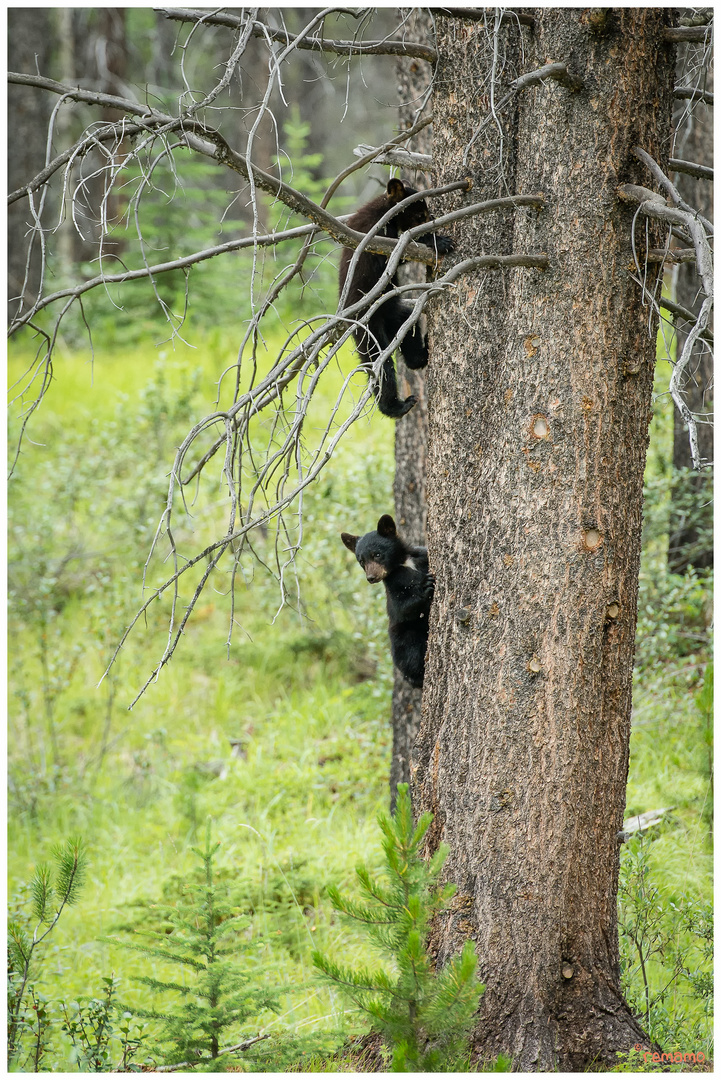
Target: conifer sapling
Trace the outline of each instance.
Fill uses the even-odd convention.
[[[146,1011],[135,1009],[136,1015],[163,1022],[159,1042],[168,1048],[161,1054],[166,1065],[190,1064],[202,1071],[223,1071],[224,1060],[233,1061],[225,1055],[244,1051],[267,1036],[247,1036],[247,1025],[265,1009],[278,1010],[279,991],[256,985],[251,974],[243,971],[235,958],[250,947],[238,935],[247,925],[247,916],[235,914],[215,881],[213,861],[220,844],[211,845],[209,822],[204,850],[192,849],[203,863],[201,881],[186,884],[182,899],[174,906],[165,908],[164,913],[172,927],[172,933],[143,932],[143,936],[153,939],[157,945],[139,945],[107,939],[150,957],[181,965],[189,975],[187,983],[165,981],[146,976],[136,978],[154,990],[180,995],[180,1003],[175,1009]]]
[[[408,784],[400,784],[394,817],[383,814],[377,819],[383,834],[386,885],[374,880],[365,866],[356,868],[364,900],[359,902],[343,896],[335,887],[328,890],[333,907],[362,926],[373,943],[393,961],[393,974],[381,969],[347,968],[316,952],[312,959],[326,981],[340,988],[370,1018],[372,1027],[386,1038],[392,1050],[392,1071],[434,1071],[458,1067],[465,1052],[483,987],[476,976],[477,960],[472,942],[467,940],[461,953],[437,972],[428,953],[428,924],[454,894],[454,885],[438,888],[437,881],[448,852],[443,845],[427,863],[419,854],[420,846],[432,820],[432,814],[424,813],[414,827]]]

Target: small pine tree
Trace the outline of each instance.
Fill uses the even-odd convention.
[[[8,1032],[7,1039],[8,1063],[19,1067],[19,1060],[25,1056],[24,1064],[31,1071],[38,1071],[42,1057],[45,1052],[50,1021],[47,1010],[47,999],[30,984],[32,970],[36,967],[41,945],[56,926],[65,907],[77,902],[86,875],[87,857],[82,839],[76,837],[53,849],[54,873],[46,863],[38,865],[28,889],[31,899],[30,912],[19,911],[8,920]]]
[[[143,931],[144,935],[163,945],[147,946],[106,939],[147,956],[182,965],[189,974],[188,985],[160,980],[146,976],[135,977],[155,991],[172,993],[181,997],[176,1010],[134,1010],[136,1015],[160,1021],[162,1025],[159,1043],[168,1049],[162,1051],[163,1064],[177,1067],[185,1063],[201,1071],[223,1072],[223,1057],[232,1050],[243,1051],[259,1038],[237,1039],[243,1027],[266,1008],[277,1012],[279,991],[253,985],[251,976],[241,971],[234,957],[244,948],[237,935],[249,923],[245,916],[233,915],[231,905],[224,900],[214,879],[213,860],[220,844],[211,845],[209,821],[204,850],[192,849],[203,863],[201,881],[186,885],[182,901],[162,909],[173,928],[171,934]]]
[[[460,955],[436,972],[428,952],[428,924],[456,891],[453,885],[437,888],[437,881],[448,851],[443,845],[428,863],[419,856],[420,845],[432,820],[432,814],[423,814],[415,828],[407,784],[400,784],[393,819],[383,814],[377,818],[382,832],[388,886],[374,880],[365,866],[356,868],[365,902],[359,903],[341,895],[335,887],[328,890],[333,907],[363,926],[372,942],[393,960],[396,974],[366,969],[353,970],[340,966],[316,951],[313,960],[325,980],[341,988],[353,1002],[370,1017],[372,1027],[384,1036],[392,1048],[392,1071],[438,1071],[461,1066],[483,987],[477,980],[475,950],[468,940]]]

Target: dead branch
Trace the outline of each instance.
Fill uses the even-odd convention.
[[[584,86],[583,80],[577,75],[569,72],[566,63],[550,63],[540,68],[522,75],[511,84],[511,89],[518,92],[532,86],[541,85],[548,79],[558,82],[571,91],[578,91]]]
[[[663,37],[666,42],[673,43],[691,42],[694,43],[708,43],[711,39],[711,25],[705,26],[690,26],[668,27],[664,29]]]
[[[675,318],[692,325],[696,323],[698,316],[688,309],[666,297],[661,297],[658,301],[659,306],[670,312]],[[706,327],[699,336],[710,344],[714,343],[714,337],[713,332]]]
[[[431,155],[416,153],[406,149],[400,148],[393,150],[385,150],[381,147],[375,148],[364,143],[354,148],[353,154],[376,163],[392,165],[429,172],[433,172],[433,163]]]
[[[685,161],[681,159],[671,158],[669,161],[669,167],[676,172],[682,172],[698,178],[713,181],[714,171],[712,167]]]
[[[456,18],[467,21],[486,21],[493,13],[492,9],[480,9],[456,7],[433,8],[433,13],[437,16]],[[506,23],[516,23],[531,28],[535,27],[535,19],[529,14],[524,12],[507,10],[502,13],[501,22]]]
[[[251,31],[253,35],[287,45],[292,41],[295,48],[347,56],[358,55],[393,55],[414,57],[434,64],[437,60],[436,49],[418,42],[388,40],[367,42],[360,40],[334,40],[321,37],[303,37],[292,40],[290,34],[256,21]],[[173,21],[220,25],[237,29],[244,20],[227,12],[211,12],[194,9],[174,8],[155,8],[159,13]],[[344,13],[357,17],[358,13],[351,9],[330,9],[334,13]]]
[[[701,460],[699,453],[697,425],[697,419],[688,406],[683,395],[682,380],[691,357],[696,340],[700,337],[707,328],[713,304],[712,296],[707,296],[703,303],[698,317],[686,339],[681,356],[676,360],[669,385],[669,390],[676,406],[688,428],[689,440],[693,468],[698,470],[711,463]]]
[[[690,214],[699,220],[705,227],[711,236],[714,231],[714,226],[709,220],[702,216],[698,212],[682,199],[677,189],[650,155],[645,152],[641,147],[637,146],[633,148],[635,156],[646,166],[662,187],[664,187],[676,207]]]
[[[167,502],[146,562],[147,566],[160,539],[170,535],[170,524],[175,488],[180,481],[185,455],[200,433],[219,423],[226,425],[226,435],[215,446],[237,447],[239,437],[246,436],[251,420],[278,397],[277,383],[282,374],[292,369],[295,377],[309,382],[307,389],[298,388],[298,404],[283,444],[265,460],[247,497],[247,508],[240,522],[236,523],[234,505],[226,534],[175,570],[140,607],[126,629],[106,669],[107,674],[132,630],[151,605],[170,589],[177,591],[177,583],[190,570],[205,563],[205,568],[177,627],[171,614],[167,645],[160,659],[129,707],[134,705],[172,657],[203,588],[225,553],[243,542],[252,530],[279,516],[320,473],[331,457],[340,439],[365,409],[373,393],[369,383],[348,418],[331,434],[332,426],[342,397],[354,372],[348,376],[319,444],[292,491],[281,493],[271,505],[254,515],[253,504],[258,494],[265,489],[281,463],[294,454],[303,426],[309,400],[322,374],[357,324],[367,325],[368,318],[389,296],[383,290],[401,257],[400,249],[385,270],[386,282],[381,281],[373,293],[382,292],[369,306],[370,294],[330,319],[281,360],[256,387],[245,393],[227,410],[210,414],[195,426],[178,449],[172,469]],[[525,267],[544,269],[548,264],[547,256],[542,253],[534,256],[520,255],[478,256],[462,260],[434,282],[399,287],[397,293],[422,290],[410,315],[396,337],[380,355],[375,366],[379,369],[385,359],[397,346],[401,337],[417,319],[431,296],[451,286],[463,275],[474,270]],[[366,307],[362,320],[353,317]],[[406,239],[405,233],[399,241],[399,249]],[[206,454],[204,464],[211,459]]]
[[[646,259],[651,263],[657,264],[666,263],[672,265],[677,265],[696,261],[696,254],[694,248],[677,249],[672,249],[651,248],[646,251]]]
[[[464,165],[467,160],[471,148],[486,127],[496,120],[498,116],[514,98],[517,93],[532,86],[541,85],[548,79],[558,82],[571,92],[575,92],[582,88],[584,84],[580,77],[568,71],[566,64],[562,63],[550,63],[540,68],[524,74],[511,83],[508,92],[495,104],[491,98],[491,107],[489,112],[477,127],[467,145],[464,154]]]
[[[107,142],[118,142],[135,135],[145,130],[142,125],[129,123],[124,119],[116,123],[105,125],[91,134],[78,140],[68,149],[57,156],[27,184],[8,195],[7,200],[8,206],[39,189],[64,165],[76,158],[80,157],[98,143]]]
[[[713,296],[713,258],[706,234],[700,222],[689,212],[673,207],[668,207],[661,195],[637,185],[625,184],[616,189],[621,200],[636,205],[642,214],[666,222],[683,226],[693,240],[697,261],[697,268],[707,295]]]
[[[244,1041],[229,1047],[219,1050],[218,1056],[242,1052],[248,1049],[257,1042],[270,1038],[270,1032]],[[195,1066],[214,1059],[205,1057],[201,1057],[194,1061],[189,1061],[171,1065],[165,1065],[155,1066],[153,1072],[171,1072],[194,1067]]]
[[[713,225],[684,201],[673,184],[653,158],[638,145],[633,152],[668,194],[674,206],[668,206],[663,196],[638,185],[625,184],[617,189],[620,199],[637,207],[634,223],[638,214],[657,219],[677,228],[689,236],[693,244],[693,256],[705,295],[698,316],[663,298],[656,299],[646,285],[636,254],[633,228],[632,239],[639,278],[644,295],[657,311],[662,307],[693,324],[686,337],[681,354],[675,362],[669,386],[669,392],[687,428],[693,468],[700,469],[709,464],[702,460],[699,453],[697,419],[684,398],[683,381],[697,341],[701,339],[710,346],[712,338],[708,328],[713,306],[713,257],[709,237],[713,232]],[[670,252],[662,251],[659,261],[663,263]]]
[[[699,88],[678,86],[674,88],[674,96],[678,99],[688,99],[693,101],[700,100],[710,105],[714,105],[714,97],[713,92],[703,90]]]

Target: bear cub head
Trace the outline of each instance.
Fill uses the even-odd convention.
[[[369,583],[374,584],[384,580],[398,568],[409,563],[409,557],[406,546],[397,534],[395,522],[390,515],[384,514],[378,521],[377,530],[367,533],[360,537],[341,532],[341,538],[345,546],[354,553],[365,573]]]
[[[397,238],[402,232],[430,221],[431,217],[426,200],[420,199],[394,216],[389,222],[384,230],[387,236]],[[381,197],[372,204],[384,211],[411,196],[418,194],[418,190],[397,178],[391,178],[388,183],[385,198]],[[430,234],[417,238],[418,243],[423,243],[434,248],[437,255],[449,254],[455,250],[455,244],[451,237],[439,234]]]

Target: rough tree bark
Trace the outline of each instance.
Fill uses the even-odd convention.
[[[672,491],[669,527],[668,566],[672,572],[683,573],[689,565],[698,570],[713,566],[712,526],[713,522],[713,480],[710,468],[701,472],[693,471],[687,426],[678,411],[674,410],[673,466],[676,471]],[[681,101],[676,108],[686,114],[675,141],[674,154],[677,158],[703,164],[713,163],[713,107],[697,101],[689,112],[687,101]],[[710,417],[712,410],[713,359],[708,348],[699,348],[690,365],[686,392],[689,408],[697,415]],[[713,184],[679,172],[673,179],[682,197],[709,219],[713,219]],[[674,268],[674,294],[676,302],[692,310],[698,310],[698,276],[692,262]],[[698,428],[700,454],[705,461],[713,462],[713,428],[710,422],[700,424]],[[684,86],[690,81],[684,74],[693,65],[684,54],[678,66],[678,82]],[[681,354],[686,338],[683,327],[678,326],[677,355]],[[698,51],[698,46],[686,45],[679,52]],[[704,88],[713,90],[710,78]]]
[[[619,183],[651,183],[632,153],[639,143],[664,166],[669,150],[674,57],[662,34],[671,9],[536,9],[533,27],[445,19],[439,20],[434,137],[440,184],[470,172],[475,180],[472,201],[519,192],[545,192],[547,210],[476,219],[456,229],[459,258],[482,251],[546,251],[551,262],[547,272],[520,269],[468,276],[430,313],[428,535],[431,566],[437,575],[414,784],[415,808],[435,814],[428,845],[449,844],[446,876],[459,886],[452,907],[435,926],[435,949],[441,962],[473,936],[486,986],[473,1043],[479,1056],[510,1053],[515,1071],[584,1069],[646,1040],[620,993],[616,893],[628,757],[644,470],[656,340],[631,275],[631,214],[616,198]],[[514,78],[550,62],[562,62],[584,83],[580,89],[552,80],[523,89],[498,109]],[[479,130],[493,91],[496,119]]]
[[[418,400],[416,406],[395,425],[395,464],[394,487],[395,519],[403,536],[411,543],[424,545],[426,541],[426,464],[428,421],[425,370],[408,370],[399,351],[395,353],[400,395],[414,394]],[[392,754],[390,774],[391,811],[395,806],[397,784],[410,782],[411,755],[420,724],[422,691],[413,687],[395,669],[392,703]],[[399,58],[396,65],[400,100],[401,129],[409,128],[420,119],[420,107],[431,77],[430,64],[414,58]],[[431,41],[432,18],[426,9],[417,9],[408,17],[407,34],[414,41]],[[414,152],[432,154],[432,127],[427,127],[415,136],[410,147]],[[426,280],[426,269],[414,264],[407,264],[399,269],[399,280],[405,282]],[[408,172],[403,176],[418,189],[428,187],[428,173]],[[425,114],[430,114],[431,107],[429,102],[425,107]]]

